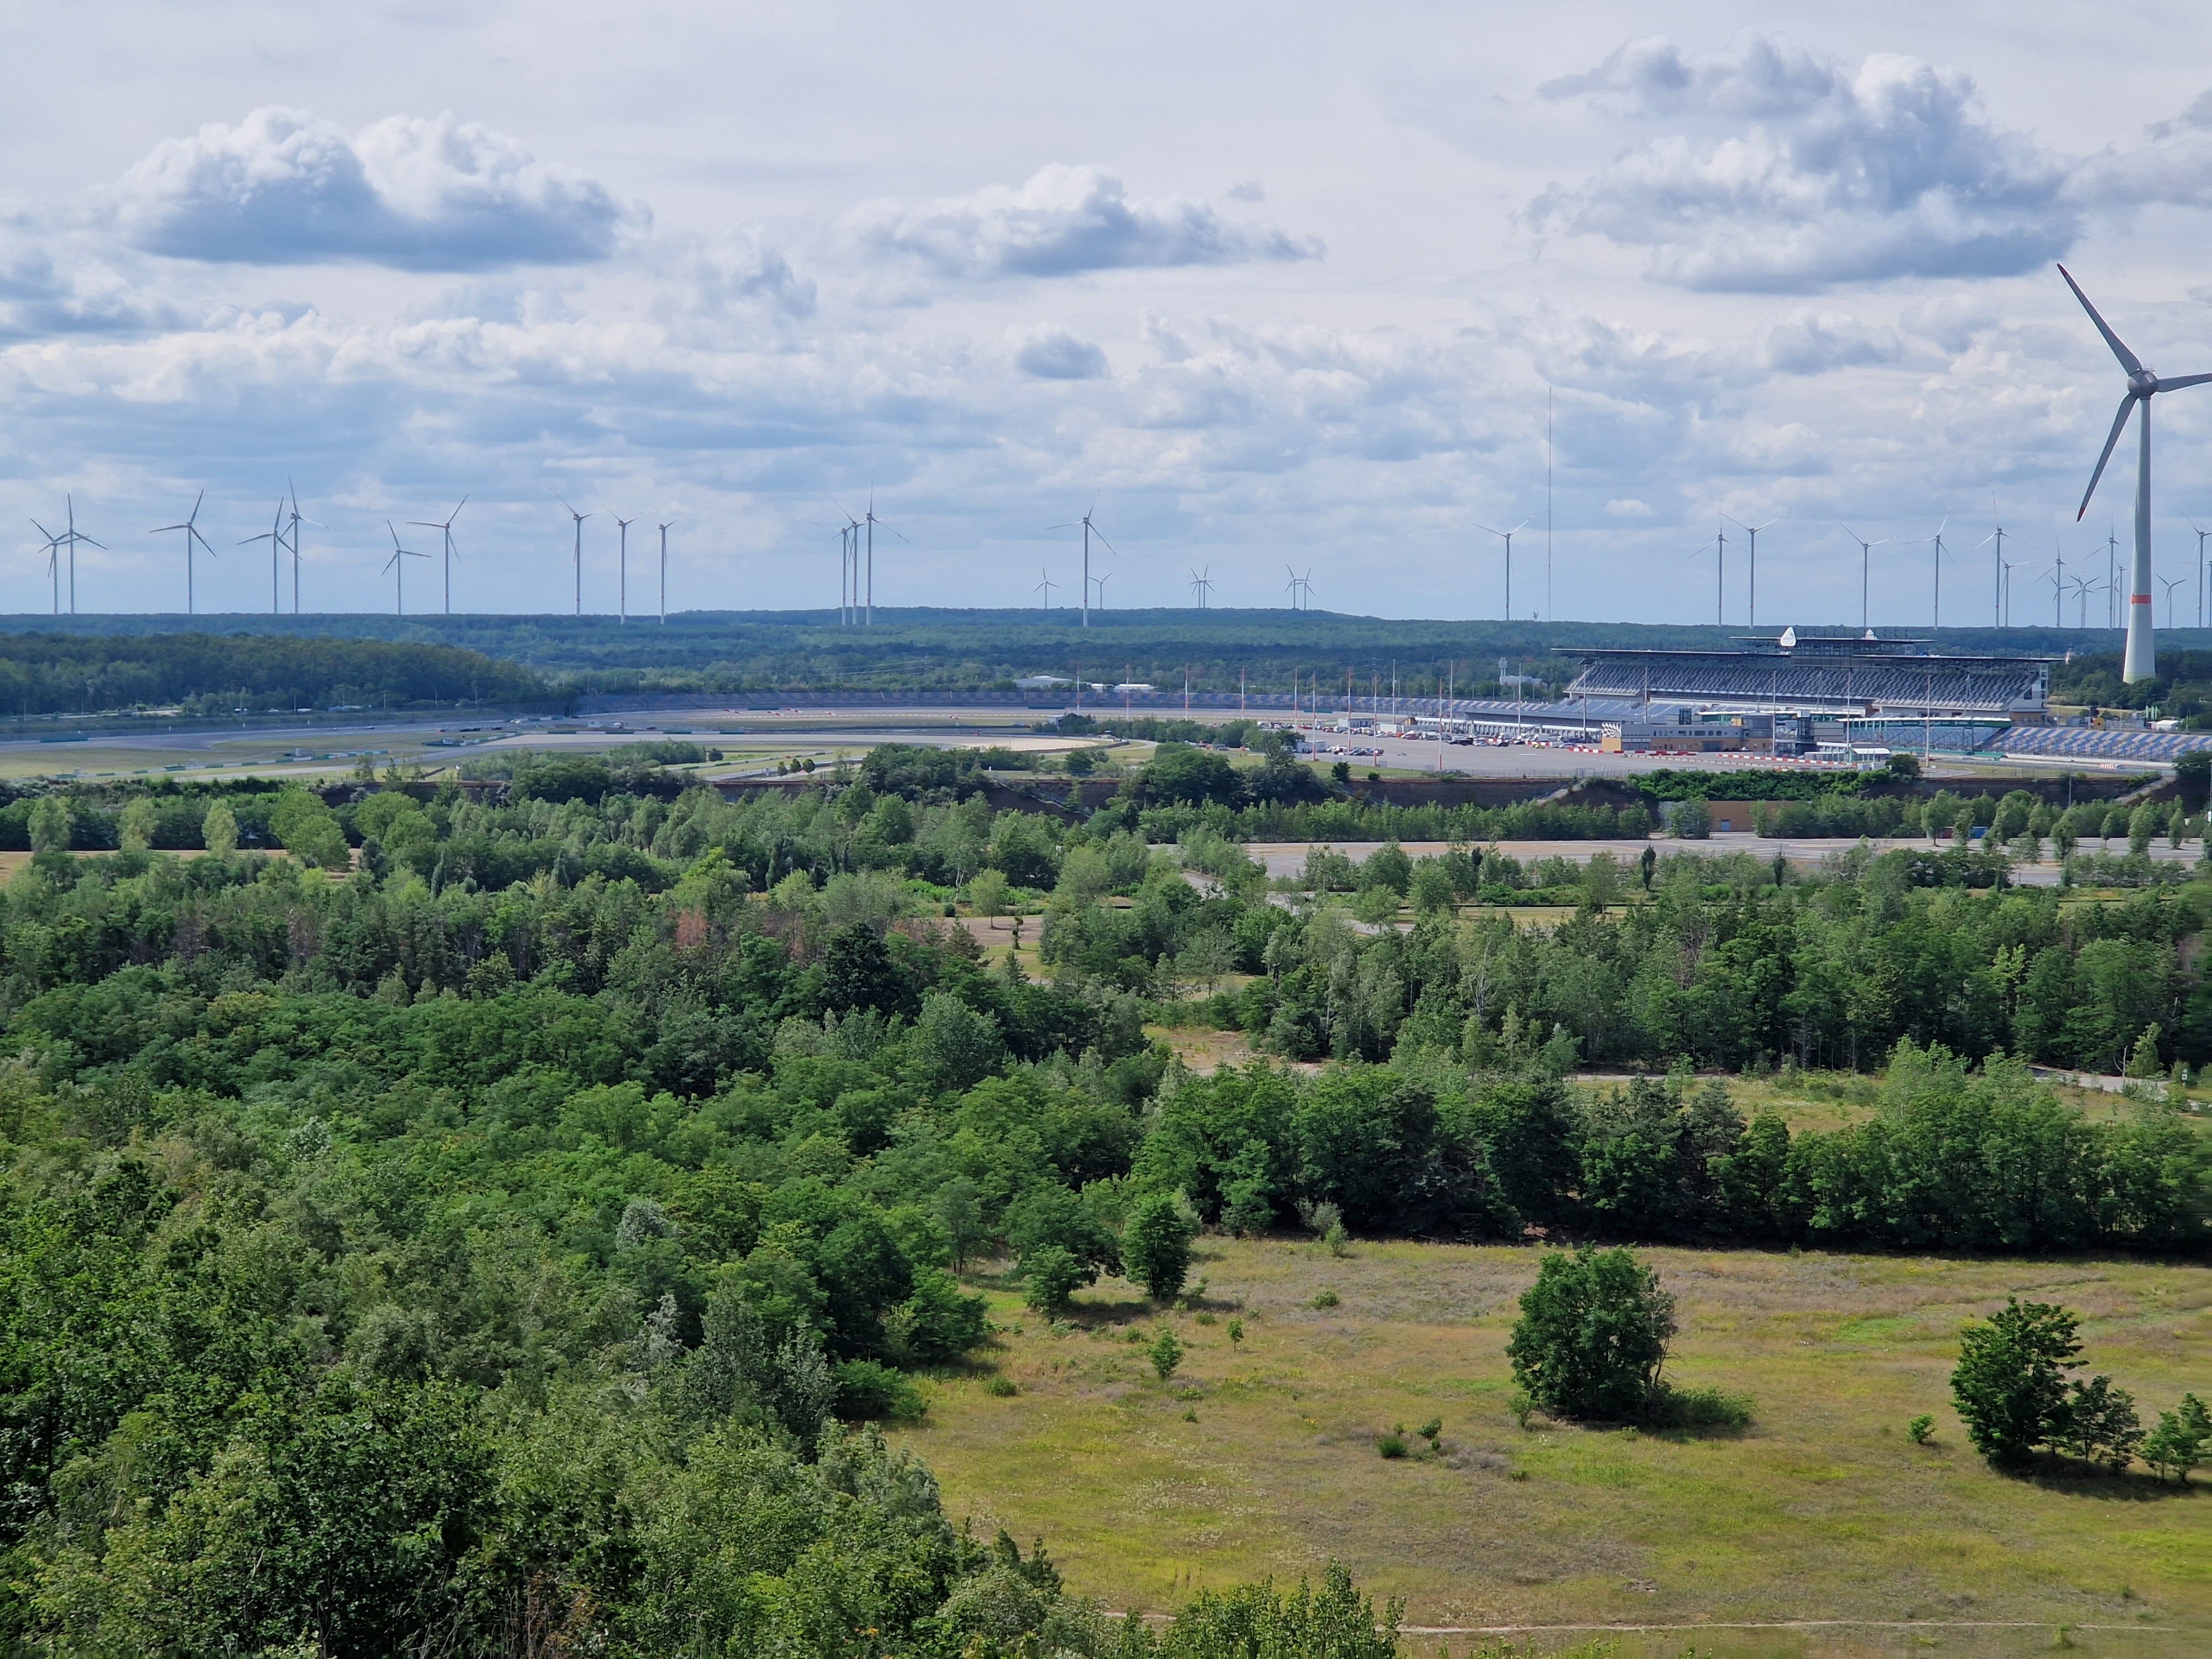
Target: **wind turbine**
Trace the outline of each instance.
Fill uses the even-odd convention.
[[[2138,472],[2135,513],[2135,547],[2122,679],[2130,684],[2154,676],[2155,652],[2149,608],[2152,569],[2150,529],[2150,404],[2155,394],[2212,381],[2212,373],[2163,379],[2148,369],[2110,328],[2062,264],[2058,270],[2126,373],[2128,387],[2076,517],[2081,519],[2132,410],[2140,404]]]
[[[2000,575],[2000,627],[2009,629],[2009,578],[2012,571],[2023,566],[2026,562],[2001,561]]]
[[[404,549],[391,522],[387,520],[387,529],[391,532],[395,550],[391,559],[380,573],[391,570],[395,575],[396,614],[404,616],[404,558],[410,556],[428,559],[428,555]]]
[[[1050,592],[1053,587],[1059,585],[1053,583],[1042,567],[1041,568],[1041,580],[1037,586],[1038,590],[1042,592],[1043,598],[1042,608],[1048,611],[1050,608]]]
[[[1990,534],[1975,546],[1995,544],[1995,556],[1996,566],[1995,575],[1996,584],[1993,594],[1993,613],[1994,625],[2003,626],[2005,574],[2011,567],[2002,558],[2002,541],[2007,532],[1998,520]],[[1998,519],[1996,497],[1993,494],[1992,501],[1993,521]]]
[[[2207,592],[2207,585],[2203,578],[2207,568],[2205,549],[2206,539],[2212,532],[2198,527],[2191,520],[2191,528],[2199,541],[2197,557],[2198,614],[2197,624],[2200,628],[2204,626],[2204,603]]]
[[[1103,598],[1105,586],[1113,573],[1109,572],[1103,575],[1091,579],[1093,586],[1097,592],[1097,608],[1103,612],[1104,609]]]
[[[1723,621],[1725,536],[1723,531],[1717,534],[1715,544],[1701,545],[1689,556],[1693,559],[1699,556],[1711,547],[1717,551],[1717,600],[1716,626],[1723,625]]]
[[[1746,531],[1749,539],[1747,626],[1755,627],[1756,577],[1756,536],[1762,530],[1767,529],[1781,520],[1781,515],[1759,526],[1747,526],[1729,515],[1724,515]]]
[[[573,519],[574,530],[574,592],[575,615],[580,617],[580,526],[582,522],[592,514],[579,513],[563,499],[556,497]]]
[[[872,488],[861,524],[866,529],[866,626],[872,627],[872,531],[879,525],[903,542],[908,539],[872,513]]]
[[[194,614],[193,550],[195,540],[212,557],[216,556],[211,546],[197,527],[197,514],[205,497],[203,489],[187,520],[180,523],[156,528],[146,533],[157,534],[182,529],[186,534],[187,560],[187,615]]]
[[[1948,526],[1948,512],[1932,540],[1934,550],[1934,587],[1932,629],[1940,629],[1941,563],[1948,551],[1942,541],[1943,530]]]
[[[2063,591],[2066,580],[2062,544],[2058,534],[2054,531],[2054,544],[2055,563],[2053,574],[2054,585],[2054,628],[2063,627]]]
[[[2165,587],[2168,607],[2168,627],[2170,630],[2174,627],[2173,614],[2173,589],[2186,581],[2188,578],[2157,578]]]
[[[1094,535],[1111,552],[1119,553],[1096,527],[1093,521],[1096,506],[1095,499],[1093,504],[1078,520],[1049,526],[1048,530],[1080,526],[1083,531],[1084,611],[1082,626],[1088,627],[1090,583],[1089,564],[1091,540]]]
[[[1850,538],[1862,547],[1863,557],[1862,606],[1862,632],[1870,631],[1868,620],[1870,582],[1870,550],[1872,546],[1889,544],[1890,538],[1870,542],[1861,538],[1849,526],[1841,526]]]
[[[242,540],[237,545],[243,546],[265,540],[271,543],[272,614],[281,613],[281,571],[280,553],[283,547],[284,501],[280,496],[272,521],[272,531]]]
[[[1201,574],[1198,569],[1193,568],[1191,587],[1198,599],[1198,609],[1205,609],[1212,586],[1209,565],[1206,568],[1206,574]]]
[[[627,553],[626,549],[627,527],[636,520],[623,520],[617,517],[615,520],[618,526],[619,542],[618,563],[618,623],[626,624]]]
[[[71,615],[76,614],[74,562],[76,547],[80,543],[105,550],[104,546],[76,528],[74,522],[73,495],[65,495],[65,509],[67,515],[67,527],[61,540],[67,544],[69,611]]]
[[[52,582],[52,598],[53,615],[60,615],[60,587],[59,584],[60,551],[64,538],[48,532],[33,518],[31,521],[45,538],[49,559],[49,574]]]
[[[1510,593],[1512,569],[1512,537],[1528,526],[1528,520],[1510,529],[1501,531],[1477,523],[1476,527],[1488,533],[1499,535],[1504,542],[1504,580],[1505,620],[1511,621],[1513,614]]]
[[[659,524],[659,623],[665,626],[666,617],[666,585],[667,533],[674,520]]]
[[[294,615],[299,614],[300,567],[301,560],[300,528],[302,524],[317,524],[317,527],[323,527],[316,521],[303,518],[298,509],[295,489],[288,474],[288,492],[289,505],[287,519],[292,561]]]
[[[410,527],[429,527],[441,529],[443,538],[444,611],[446,615],[451,615],[451,597],[450,586],[451,563],[455,553],[455,544],[452,526],[469,497],[465,494],[447,520],[441,521],[410,521]]]

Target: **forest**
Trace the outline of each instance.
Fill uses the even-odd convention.
[[[319,708],[337,705],[396,708],[467,704],[557,705],[562,695],[536,672],[456,646],[350,638],[295,638],[268,634],[153,631],[137,635],[88,631],[9,633],[0,636],[0,715],[22,717],[163,706],[192,715]]]
[[[925,1413],[929,1375],[991,1364],[978,1268],[1016,1275],[1047,1317],[1074,1283],[1133,1268],[1139,1228],[1182,1224],[1261,1234],[1329,1213],[1356,1235],[1519,1239],[1530,1226],[1593,1237],[1958,1250],[2203,1250],[2212,1175],[2200,1127],[2156,1100],[2092,1121],[2037,1084],[2029,1060],[2162,1073],[2212,1060],[2212,1002],[2191,960],[2212,883],[2147,887],[2112,900],[2003,886],[2002,854],[1869,846],[1813,875],[1748,857],[1523,866],[1473,842],[1432,859],[1315,854],[1300,878],[1273,884],[1204,808],[1121,798],[1085,823],[989,807],[963,780],[894,751],[788,795],[731,801],[639,764],[530,764],[496,791],[363,782],[334,803],[302,788],[20,801],[33,854],[0,891],[0,1631],[20,1650],[93,1654],[675,1653],[1229,1655],[1256,1620],[1295,1651],[1388,1654],[1373,1609],[1338,1575],[1303,1599],[1276,1586],[1200,1600],[1159,1637],[1071,1596],[1042,1547],[967,1536],[946,1516],[927,1469],[870,1426]],[[1780,1067],[1871,1109],[1848,1127],[1811,1133],[1738,1110],[1724,1073]],[[1243,1029],[1263,1058],[1195,1076],[1152,1034],[1164,1023]],[[982,957],[963,918],[1035,916],[1040,971]],[[1557,922],[1524,930],[1495,898],[1543,893]],[[76,845],[92,823],[112,828],[117,851]],[[1593,1064],[1633,1080],[1577,1084]]]
[[[1731,649],[1738,630],[1695,625],[1381,619],[1322,610],[1094,610],[1086,628],[1075,611],[948,610],[879,606],[872,626],[839,626],[836,611],[768,612],[677,611],[664,623],[605,616],[235,616],[220,619],[226,634],[205,638],[393,642],[461,647],[525,669],[580,695],[676,692],[733,695],[771,691],[1014,690],[1020,678],[1047,673],[1110,684],[1132,680],[1215,694],[1290,693],[1293,681],[1327,699],[1353,692],[1413,697],[1499,695],[1501,673],[1531,677],[1521,696],[1555,697],[1577,672],[1576,647]],[[2053,700],[2197,714],[2212,677],[2212,653],[2183,648],[2183,636],[2167,633],[2158,678],[2123,687],[2110,630],[2027,627],[1944,629],[1929,639],[1933,649],[2051,658]],[[124,641],[191,640],[207,620],[154,615],[13,618],[35,635],[79,642],[106,640],[120,659],[151,659]],[[191,691],[226,694],[242,684],[216,678]],[[9,634],[0,660],[14,657],[25,635]],[[415,696],[450,701],[466,693],[420,691]],[[189,692],[170,690],[146,700],[171,702]],[[528,701],[545,694],[518,690],[500,695]]]

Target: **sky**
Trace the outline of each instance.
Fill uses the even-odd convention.
[[[204,611],[270,608],[269,525],[289,479],[300,501],[304,609],[392,610],[397,537],[408,611],[443,605],[442,520],[455,508],[454,610],[568,611],[580,511],[584,610],[615,611],[625,519],[631,613],[655,609],[661,523],[672,609],[834,607],[841,524],[874,504],[878,603],[1014,606],[1077,602],[1085,512],[1106,606],[1188,605],[1200,572],[1217,605],[1283,605],[1295,570],[1320,608],[1394,617],[1504,615],[1504,531],[1512,527],[1515,616],[1752,624],[1747,526],[1759,535],[1756,625],[1858,623],[1901,629],[1994,620],[2000,524],[2016,623],[2054,620],[2053,565],[2101,582],[2110,528],[2127,537],[2133,439],[2074,523],[2124,380],[2053,267],[2063,258],[2124,340],[2162,374],[2212,371],[2212,15],[2188,5],[1674,3],[1034,4],[360,3],[90,3],[9,9],[12,96],[0,110],[0,546],[19,613],[52,606],[46,538],[75,514],[82,611],[185,609],[185,518],[203,490],[193,601]],[[2212,386],[2155,402],[2155,544],[2179,623],[2196,617],[2196,521],[2212,529]],[[2102,622],[2102,592],[2062,611]]]

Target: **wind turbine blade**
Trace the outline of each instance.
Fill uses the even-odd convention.
[[[411,527],[431,527],[442,529],[446,527],[445,524],[441,521],[410,521]]]
[[[2081,521],[2124,428],[2136,400],[2135,392],[2130,392],[2122,400],[2114,422],[2077,512],[2077,523]]]
[[[89,537],[80,534],[76,539],[88,545],[106,550],[104,544],[98,543]]]
[[[2160,378],[2158,389],[2160,392],[2212,381],[2212,374],[2201,374],[2169,379]]]
[[[2122,365],[2130,375],[2142,372],[2142,364],[2112,331],[2063,266],[2060,264],[2057,268]]]

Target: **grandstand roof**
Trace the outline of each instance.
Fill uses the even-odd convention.
[[[1688,701],[1707,708],[1793,708],[1809,711],[1900,711],[1996,714],[2043,709],[2047,693],[2050,658],[1935,653],[1919,641],[1794,635],[1744,641],[1742,648],[1726,650],[1643,650],[1593,647],[1567,652],[1584,665],[1566,695]]]

